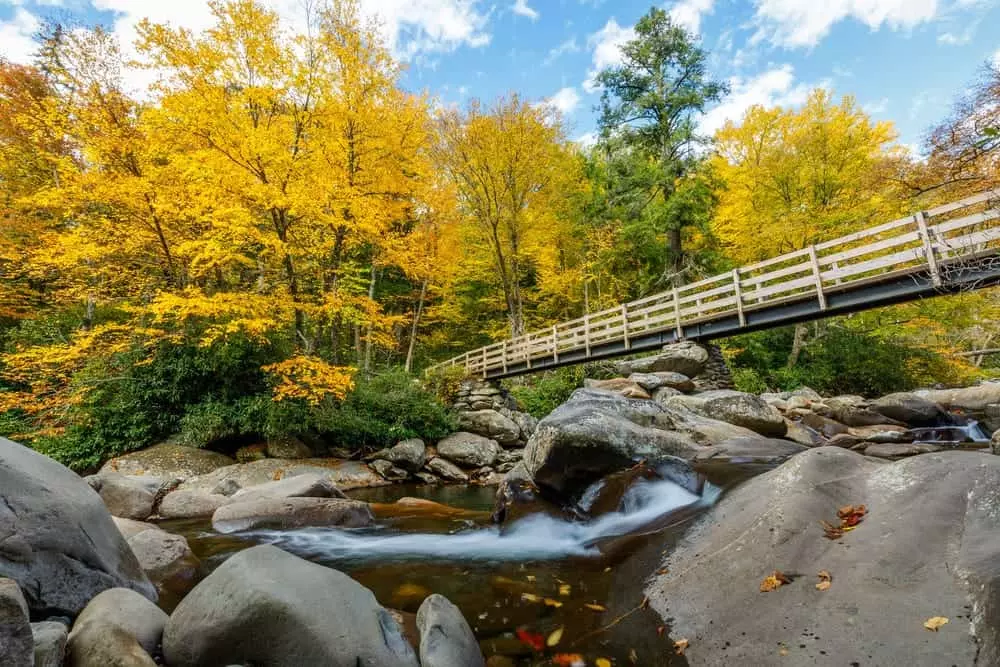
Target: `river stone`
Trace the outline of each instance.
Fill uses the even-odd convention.
[[[858,427],[890,424],[903,426],[904,424],[868,407],[865,400],[861,397],[851,396],[839,396],[832,398],[826,399],[824,403],[829,410],[829,414],[825,415],[850,427]],[[813,406],[814,411],[823,414],[818,406]]]
[[[789,440],[808,447],[818,446],[824,444],[826,440],[823,436],[799,422],[793,421],[786,419],[786,433],[784,437]]]
[[[454,482],[468,482],[469,477],[461,468],[441,457],[434,457],[427,462],[426,466],[429,471],[444,480]]]
[[[390,461],[382,459],[378,459],[369,463],[369,466],[384,479],[391,482],[397,482],[404,481],[409,478],[409,473],[405,470],[396,466]]]
[[[417,472],[422,468],[427,458],[426,446],[423,440],[416,438],[410,438],[402,441],[385,451],[383,456],[385,459],[398,467],[410,472]]]
[[[514,421],[495,410],[480,410],[476,411],[459,413],[457,420],[458,426],[465,431],[495,441],[502,446],[515,446],[521,438],[521,429]]]
[[[620,392],[628,388],[639,386],[632,378],[637,376],[641,377],[646,374],[633,373],[629,378],[620,377],[605,379],[593,379],[589,378],[585,379],[583,384],[584,388],[598,390],[613,392]]]
[[[122,587],[133,588],[151,599],[156,599],[155,590],[146,577],[97,493],[77,475],[57,462],[9,440],[0,438],[0,536],[6,536],[0,543],[0,575],[16,580],[23,591],[29,607],[34,612],[74,616],[80,612],[91,598],[107,588]]]
[[[279,459],[307,459],[313,456],[312,450],[303,442],[299,439],[293,436],[278,437],[280,438],[269,439],[266,444],[266,453],[268,457]]]
[[[67,663],[69,667],[152,667],[156,664],[151,656],[156,652],[168,618],[167,614],[150,601],[128,589],[110,589],[95,597],[77,618],[69,635],[67,645]]]
[[[114,516],[142,521],[150,517],[153,512],[156,494],[162,484],[162,479],[157,477],[137,476],[128,476],[117,473],[103,473],[85,478],[88,483],[101,497],[110,513]]]
[[[913,392],[918,396],[940,405],[946,409],[972,411],[984,411],[989,405],[1000,403],[1000,382],[985,382],[976,386],[956,389],[934,390],[925,390]]]
[[[568,400],[540,422],[536,431],[527,444],[524,455],[526,469],[535,482],[561,495],[570,495],[583,490],[598,478],[615,471],[630,467],[641,459],[652,463],[669,456],[691,457],[702,448],[686,435],[653,428],[654,422],[664,414],[663,408],[654,402],[626,398],[612,393],[588,389],[578,389]]]
[[[825,437],[829,438],[842,433],[846,433],[850,430],[848,426],[837,421],[811,412],[806,412],[800,416],[801,423],[816,431]]]
[[[670,622],[672,636],[693,638],[688,658],[692,664],[719,665],[1000,665],[1000,511],[1000,459],[974,452],[941,452],[885,464],[842,449],[823,447],[802,452],[774,470],[750,480],[723,497],[668,554],[665,573],[655,576],[647,590],[652,607]],[[837,507],[866,503],[869,513],[855,530],[834,541],[824,539],[819,520],[835,522]],[[774,570],[802,575],[773,593],[760,593],[759,583]],[[925,620],[935,616],[952,619],[936,634],[922,627]],[[820,569],[832,573],[832,588],[822,592],[814,588]]]
[[[712,462],[743,463],[774,463],[781,462],[810,448],[788,440],[754,437],[752,438],[737,438],[725,441],[721,444],[709,447],[696,455],[693,460],[698,463]]]
[[[491,465],[496,461],[500,451],[499,444],[494,440],[468,432],[459,432],[448,436],[437,443],[437,451],[439,456],[457,464],[469,467],[479,467]]]
[[[991,437],[990,446],[991,450],[994,455],[1000,455],[1000,430],[995,431]]]
[[[419,607],[416,620],[420,633],[420,667],[485,667],[485,662],[478,643],[468,623],[458,608],[442,595],[434,594],[427,597]]]
[[[153,527],[152,529],[140,531],[128,539],[128,543],[144,571],[160,592],[169,591],[185,591],[196,578],[200,563],[184,537]]]
[[[432,473],[424,471],[418,471],[413,473],[413,477],[419,481],[424,484],[437,484],[441,481],[437,476]]]
[[[224,534],[253,529],[266,528],[285,530],[310,526],[337,526],[350,528],[368,526],[373,523],[373,516],[367,504],[359,501],[330,498],[264,498],[245,502],[235,502],[219,508],[212,516],[212,529]]]
[[[943,410],[938,404],[910,392],[901,392],[887,395],[877,399],[870,404],[871,408],[877,412],[894,420],[913,426],[930,426],[937,425],[946,416]]]
[[[0,665],[7,667],[33,667],[33,640],[27,603],[16,581],[0,577]]]
[[[45,621],[30,624],[33,639],[34,667],[63,667],[68,636],[68,627],[62,623],[55,621]]]
[[[700,412],[709,417],[747,428],[755,432],[768,437],[783,437],[787,431],[787,427],[781,414],[773,407],[754,395],[736,392],[728,393],[724,395],[708,398]]]
[[[538,419],[531,415],[525,412],[503,408],[500,412],[518,425],[520,433],[520,438],[518,444],[524,443],[534,432],[538,423]]]
[[[692,341],[682,341],[682,342],[665,346],[663,350],[657,355],[616,364],[616,369],[623,375],[629,375],[635,373],[669,372],[682,374],[690,378],[696,377],[702,373],[709,358],[709,353],[705,348]]]
[[[343,498],[347,497],[326,477],[313,472],[305,473],[241,489],[230,496],[230,502],[247,502],[265,499],[276,499],[296,497],[335,498]]]
[[[217,509],[229,503],[231,499],[226,495],[212,493],[204,490],[194,489],[180,489],[167,494],[161,502],[158,511],[160,517],[164,519],[181,519],[210,517]]]
[[[864,451],[866,456],[892,459],[912,456],[941,451],[942,447],[928,443],[874,443],[867,446]]]
[[[356,488],[364,488],[382,486],[388,484],[363,462],[337,459],[305,459],[299,460],[264,459],[219,468],[209,473],[185,480],[175,492],[197,490],[206,493],[218,493],[222,485],[234,482],[241,488],[248,488],[276,480],[292,477],[306,473],[315,473],[328,479],[339,489],[344,491]]]
[[[233,459],[220,453],[174,444],[159,444],[145,449],[129,453],[110,460],[102,467],[99,474],[115,472],[127,475],[147,475],[164,478],[180,477],[185,478],[208,473],[216,469],[233,464]]]
[[[697,444],[707,446],[718,445],[725,441],[738,438],[750,439],[755,438],[761,439],[760,435],[750,429],[727,422],[705,416],[668,401],[668,405],[663,408],[663,414],[658,417],[657,421],[660,428],[678,432],[690,438]]]
[[[311,664],[332,667],[382,666],[418,667],[417,659],[394,618],[379,605],[371,592],[341,572],[300,559],[271,545],[252,547],[229,558],[182,600],[168,622],[162,641],[166,663],[172,667],[216,667],[233,664],[267,665],[271,667],[300,667]]]

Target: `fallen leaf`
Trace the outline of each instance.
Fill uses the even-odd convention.
[[[530,593],[521,593],[521,599],[525,601],[532,602],[539,602],[543,599],[538,595]]]
[[[930,618],[924,622],[924,627],[929,630],[937,632],[939,628],[948,623],[950,619],[943,617],[937,616]]]
[[[779,655],[783,656],[787,656],[789,652],[787,648],[783,647],[779,650]]]
[[[584,606],[586,608],[596,612],[602,612],[606,611],[606,607],[599,604],[591,603],[585,603]]]
[[[546,640],[546,645],[549,647],[553,647],[559,644],[562,638],[564,628],[561,626],[549,634]]]
[[[816,589],[821,591],[825,591],[829,589],[831,585],[830,581],[821,581],[815,585]]]
[[[518,639],[523,643],[527,645],[536,651],[542,651],[545,647],[545,637],[538,633],[532,633],[522,627],[516,629],[515,633]]]
[[[822,570],[816,574],[820,580],[815,586],[817,590],[824,591],[828,590],[831,587],[832,577],[829,572],[825,570]]]
[[[657,635],[658,637],[662,637],[665,632],[666,628],[665,626],[661,625],[657,627]]]
[[[655,572],[658,575],[665,575],[669,573],[669,572],[668,568],[663,567],[665,568],[661,568]]]
[[[578,654],[559,653],[553,656],[552,661],[554,665],[569,667],[585,667],[586,664],[582,655]]]
[[[844,530],[823,520],[820,521],[823,528],[825,537],[831,540],[835,540],[840,538],[844,535]]]
[[[528,575],[527,574],[526,579],[528,582],[532,582],[536,581],[536,577],[533,575]]]
[[[612,667],[612,663],[609,659],[601,657],[595,660],[595,667]]]
[[[564,605],[562,602],[549,598],[544,598],[544,604],[551,607],[558,608]]]
[[[770,592],[776,590],[782,586],[782,585],[791,583],[791,580],[787,578],[784,574],[777,570],[774,571],[774,572],[763,580],[760,585],[760,592]]]
[[[683,656],[685,652],[689,645],[689,640],[685,638],[682,638],[675,641],[673,646],[675,651],[676,655]]]
[[[634,648],[631,648],[629,652],[629,659],[633,664],[637,664],[638,662],[638,657],[636,652]]]
[[[571,592],[571,586],[568,584],[562,584],[559,588],[559,594],[562,596],[569,596]]]

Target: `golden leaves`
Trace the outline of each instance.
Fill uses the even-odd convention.
[[[943,626],[949,622],[949,618],[938,616],[927,619],[923,624],[926,629],[936,632]]]
[[[546,645],[551,648],[557,646],[560,642],[562,638],[564,630],[563,626],[557,627],[557,629],[550,633],[546,639]]]
[[[791,583],[791,581],[788,577],[778,570],[774,570],[771,575],[764,578],[761,583],[759,588],[760,592],[771,592],[776,590],[782,586]]]
[[[853,531],[862,521],[868,511],[865,505],[850,505],[839,508],[837,514],[840,521],[839,525],[834,525],[822,519],[820,523],[823,528],[825,537],[831,540],[835,540],[840,538],[847,532]]]
[[[275,401],[293,399],[302,400],[315,405],[328,398],[340,400],[353,388],[353,368],[333,366],[315,357],[296,356],[282,362],[263,367],[263,371],[276,377],[277,381],[273,391]]]
[[[689,640],[685,638],[682,638],[675,641],[673,645],[674,647],[675,654],[682,657],[689,646]]]
[[[832,577],[829,572],[825,570],[821,570],[817,575],[820,580],[815,586],[816,589],[820,591],[826,591],[831,587]]]

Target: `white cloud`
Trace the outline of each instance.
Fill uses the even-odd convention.
[[[694,34],[699,34],[702,16],[713,12],[714,0],[679,0],[669,9],[669,14],[671,18],[675,23],[684,27],[690,32]]]
[[[511,10],[514,14],[526,17],[535,22],[540,16],[539,12],[528,5],[528,0],[516,0],[514,4],[511,6]]]
[[[804,102],[813,86],[795,82],[794,68],[789,64],[785,64],[766,71],[752,78],[733,77],[728,81],[732,91],[723,102],[706,113],[699,124],[700,131],[706,134],[712,134],[729,120],[738,121],[751,106],[758,105],[768,107],[779,106],[795,106]]]
[[[597,142],[599,138],[596,132],[591,131],[583,134],[571,140],[583,149],[588,149],[594,146]]]
[[[992,58],[992,63],[994,67],[1000,69],[1000,48],[994,54]]]
[[[624,60],[621,48],[624,44],[634,39],[636,34],[632,27],[623,28],[612,17],[601,30],[589,36],[588,41],[588,47],[593,49],[592,67],[583,86],[586,91],[590,93],[596,92],[598,88],[595,78],[600,71],[606,68],[621,64]]]
[[[7,21],[0,22],[0,55],[13,62],[21,63],[28,62],[38,46],[33,40],[33,36],[40,26],[40,22],[33,14],[22,8],[18,8],[14,13],[13,17]]]
[[[558,91],[552,96],[540,103],[557,111],[564,116],[570,114],[579,106],[581,99],[580,95],[574,87],[564,87]]]
[[[813,47],[828,34],[834,24],[849,17],[864,24],[874,31],[885,25],[892,29],[909,29],[934,19],[939,9],[939,0],[755,0],[757,7],[755,17],[759,30],[754,39],[766,39],[776,46],[793,47]]]
[[[563,55],[571,53],[575,53],[580,51],[580,47],[577,42],[575,37],[571,37],[571,38],[563,42],[556,47],[552,48],[542,64],[548,66]]]
[[[889,100],[886,96],[879,100],[865,104],[862,107],[865,112],[870,115],[876,115],[884,113],[888,108],[889,104]]]

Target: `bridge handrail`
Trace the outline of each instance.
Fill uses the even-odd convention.
[[[899,274],[929,272],[935,285],[941,284],[940,270],[968,256],[1000,248],[1000,227],[992,225],[1000,216],[1000,189],[995,189],[756,263],[554,325],[541,330],[472,350],[429,368],[428,372],[461,364],[469,375],[486,375],[492,371],[506,372],[509,365],[524,363],[529,369],[534,361],[551,358],[558,363],[559,354],[583,349],[589,358],[591,346],[623,340],[626,351],[630,348],[630,335],[675,329],[680,339],[686,326],[736,315],[745,327],[747,312],[789,301],[816,298],[825,311],[827,294]],[[985,203],[986,209],[932,224],[928,221],[973,207]],[[762,274],[760,270],[778,267]]]

